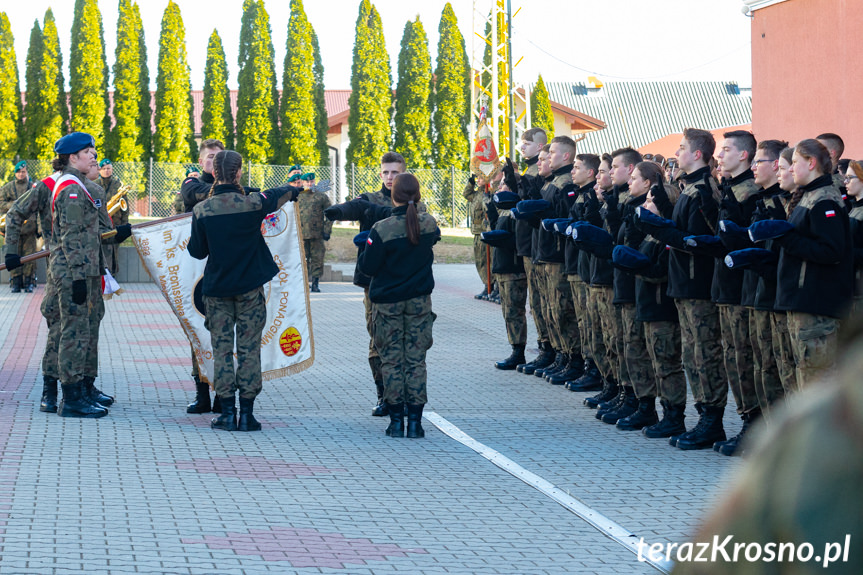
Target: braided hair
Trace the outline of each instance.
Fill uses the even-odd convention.
[[[242,157],[238,152],[231,150],[222,150],[217,153],[213,161],[213,170],[214,182],[209,194],[212,196],[215,185],[222,184],[228,184],[239,185],[239,172],[242,167]]]
[[[407,204],[406,221],[406,231],[409,242],[413,245],[419,245],[420,231],[418,213],[416,203],[420,201],[420,185],[416,177],[412,173],[406,172],[396,176],[393,183],[392,192],[392,200],[400,204]]]

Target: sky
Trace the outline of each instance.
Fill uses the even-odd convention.
[[[579,82],[596,75],[602,81],[643,80],[711,80],[736,81],[743,87],[751,87],[750,19],[741,13],[742,0],[511,0],[514,15],[512,41],[514,60],[521,59],[513,74],[517,84],[532,84],[541,73],[544,81]],[[238,47],[243,0],[174,0],[180,7],[186,29],[186,43],[193,89],[203,89],[207,41],[214,28],[223,40],[230,73],[229,86],[236,89]],[[348,89],[359,0],[305,0],[305,10],[320,40],[326,89]],[[13,32],[22,90],[30,32],[35,19],[42,23],[45,11],[51,7],[59,29],[67,84],[70,35],[74,0],[0,0],[0,10],[8,16]],[[440,17],[445,0],[372,0],[382,17],[394,84],[397,79],[398,54],[405,23],[419,16],[427,33],[433,67],[436,57]],[[475,45],[475,58],[482,60],[482,41],[473,31],[481,32],[493,0],[451,0],[470,58]],[[152,90],[155,89],[161,19],[169,0],[138,0],[144,25]],[[279,87],[290,11],[290,0],[264,1],[270,17]],[[105,32],[106,52],[109,68],[114,65],[118,0],[98,0]]]

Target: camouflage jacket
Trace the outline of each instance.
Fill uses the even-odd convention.
[[[54,240],[57,248],[52,252],[50,263],[54,277],[70,276],[73,281],[102,276],[106,261],[102,251],[100,233],[106,225],[107,213],[104,209],[104,192],[98,185],[86,178],[80,171],[68,166],[63,169],[63,176],[70,174],[79,180],[84,186],[77,184],[68,185],[54,194],[52,212],[52,221]]]
[[[96,180],[96,183],[105,191],[106,205],[117,193],[122,185],[121,181],[115,175],[106,179],[101,177]],[[118,210],[111,218],[114,226],[117,226],[127,224],[129,219],[129,211]]]
[[[425,213],[419,213],[420,236],[418,245],[411,244],[407,237],[406,218],[407,205],[393,208],[391,217],[378,221],[371,229],[364,249],[358,259],[358,270],[372,278],[369,288],[369,298],[374,303],[393,303],[403,301],[432,293],[434,282],[432,271],[433,255],[432,246],[440,239],[440,231],[433,216]]]
[[[299,194],[298,203],[302,235],[302,239],[318,239],[324,236],[329,237],[331,233],[333,223],[325,218],[323,213],[326,208],[330,207],[331,202],[327,194],[307,189]]]
[[[486,215],[486,204],[490,196],[468,182],[462,195],[469,201],[469,212],[471,219],[471,233],[477,235],[490,230]]]
[[[19,183],[15,178],[6,184],[0,189],[0,215],[8,212],[16,200],[26,194],[34,186],[31,180]],[[37,224],[35,218],[22,222],[19,232],[22,235],[29,235],[37,232]]]
[[[18,253],[18,246],[23,230],[23,223],[29,221],[38,222],[43,237],[47,248],[53,249],[52,239],[51,204],[52,189],[42,181],[38,181],[35,185],[15,201],[7,213],[6,228],[6,243],[9,253]]]

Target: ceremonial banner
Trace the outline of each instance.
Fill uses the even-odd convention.
[[[262,225],[262,233],[280,272],[264,287],[267,307],[267,323],[262,335],[261,350],[262,377],[265,381],[297,373],[311,366],[314,360],[314,344],[308,297],[308,282],[305,276],[303,248],[299,230],[297,204],[289,201],[278,211],[267,216]],[[202,291],[202,281],[206,260],[193,259],[186,250],[191,234],[191,214],[170,218],[165,221],[133,227],[132,239],[147,270],[176,315],[195,352],[203,379],[209,383],[213,381],[214,365],[210,336],[205,326],[205,307]]]

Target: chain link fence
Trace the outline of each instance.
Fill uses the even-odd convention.
[[[188,169],[200,169],[195,163],[167,163],[151,162],[112,162],[113,173],[122,183],[132,185],[126,199],[133,217],[147,217],[160,218],[175,214],[183,206],[178,201],[179,191]],[[461,228],[468,226],[469,206],[462,194],[470,174],[470,172],[452,169],[422,169],[412,171],[421,183],[422,201],[441,226]],[[378,191],[381,187],[379,168],[361,168],[352,164],[345,167],[315,166],[303,166],[303,173],[315,172],[317,182],[330,179],[332,185],[328,194],[334,204],[358,197],[362,193]],[[286,183],[290,166],[248,163],[244,167],[243,184],[256,188],[265,189],[281,186]],[[30,178],[34,180],[44,178],[52,173],[51,160],[26,160]],[[0,185],[14,178],[14,160],[0,159]]]

